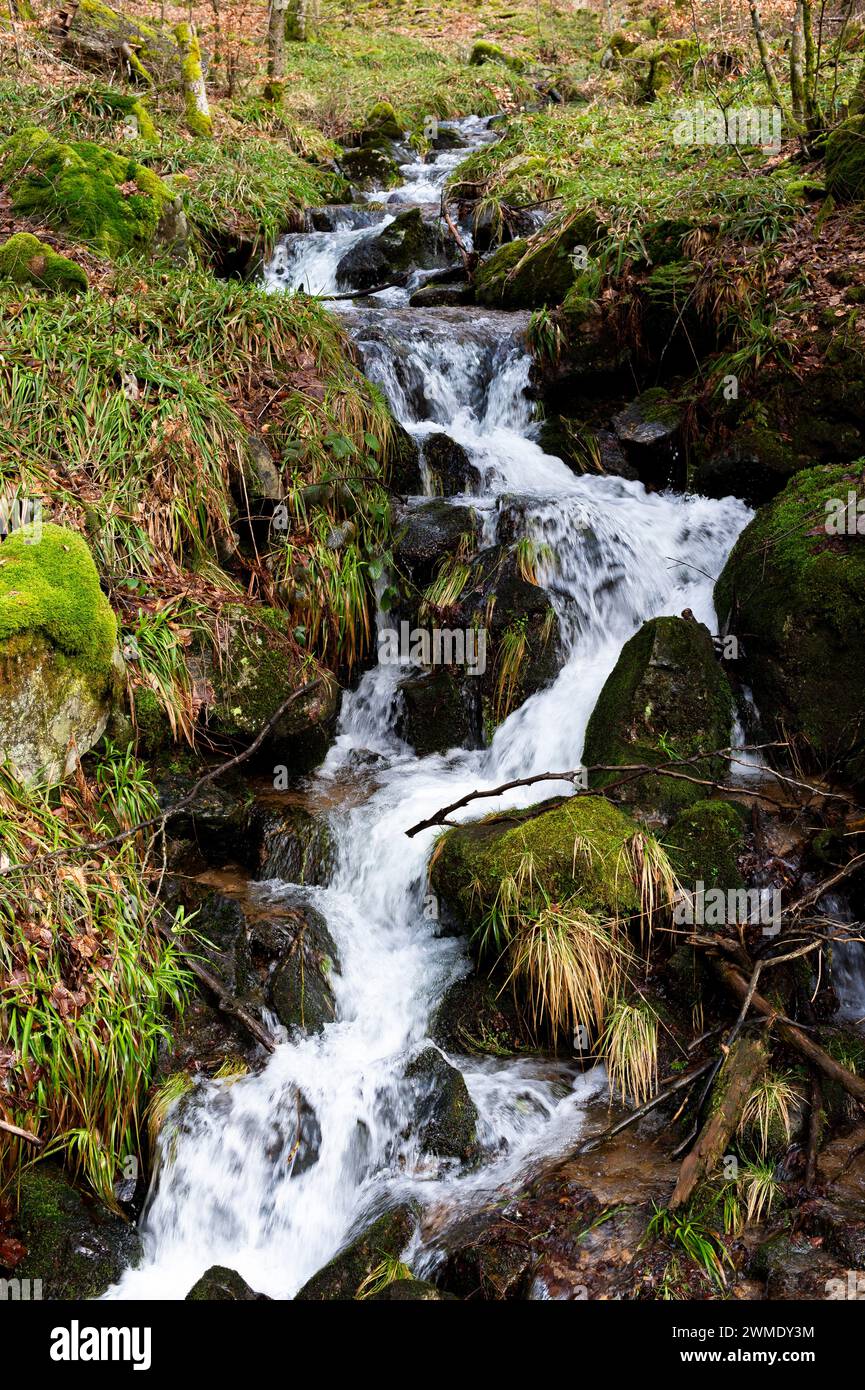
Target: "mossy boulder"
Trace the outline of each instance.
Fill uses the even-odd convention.
[[[295,802],[268,803],[255,806],[251,818],[251,827],[258,844],[256,870],[256,876],[263,880],[278,878],[287,882],[304,885],[327,885],[334,862],[334,847],[332,833],[326,816],[313,814],[304,806]]]
[[[78,1301],[99,1298],[140,1255],[140,1242],[136,1229],[121,1216],[109,1210],[95,1198],[74,1188],[58,1164],[41,1162],[23,1172],[18,1191],[19,1206],[15,1222],[15,1235],[27,1248],[27,1254],[14,1270],[15,1278],[42,1280],[42,1299]]]
[[[343,150],[338,159],[340,172],[353,186],[363,191],[377,191],[393,187],[401,182],[402,178],[399,167],[391,155],[384,149],[375,144],[366,144],[356,148]]]
[[[87,290],[88,283],[85,271],[72,260],[59,254],[32,234],[22,232],[11,236],[0,248],[0,279],[10,279],[18,284],[29,284],[58,293],[83,292]]]
[[[400,705],[395,724],[396,733],[422,757],[434,753],[444,753],[453,748],[477,748],[482,746],[481,727],[480,686],[478,677],[465,674],[461,668],[438,666],[431,669],[408,673],[399,683]]]
[[[858,201],[865,198],[865,114],[856,114],[830,132],[825,145],[825,174],[827,191],[838,201]]]
[[[779,496],[760,510],[739,538],[716,585],[715,600],[721,622],[729,616],[731,631],[741,635],[743,677],[751,687],[765,724],[776,729],[781,737],[794,737],[820,768],[850,783],[865,779],[865,609],[861,600],[865,587],[865,537],[843,520],[841,534],[831,534],[826,525],[853,493],[852,525],[865,527],[865,517],[856,513],[855,498],[865,498],[865,467],[862,462],[848,467],[842,465],[808,469],[798,472]]]
[[[353,1300],[362,1282],[388,1258],[395,1259],[400,1256],[409,1242],[416,1226],[416,1213],[411,1205],[403,1205],[385,1213],[376,1220],[301,1288],[295,1296],[296,1300]]]
[[[414,208],[401,213],[378,234],[363,238],[348,250],[337,265],[337,282],[340,288],[367,289],[389,282],[415,268],[429,269],[447,264],[448,258],[436,224],[423,221],[420,209]]]
[[[423,1150],[440,1157],[452,1158],[464,1163],[474,1163],[479,1156],[477,1133],[478,1112],[469,1095],[465,1081],[459,1070],[451,1065],[435,1047],[426,1048],[410,1065],[406,1074],[415,1087],[420,1111],[419,1139]]]
[[[421,587],[430,583],[443,556],[461,551],[468,545],[474,545],[479,529],[477,513],[472,507],[451,504],[443,500],[431,500],[407,507],[395,509],[396,536],[395,557],[400,567],[415,586]]]
[[[303,667],[294,638],[291,620],[285,611],[263,607],[250,610],[237,607],[224,610],[223,657],[218,669],[210,657],[201,657],[196,665],[213,692],[207,715],[210,728],[228,739],[250,742],[271,719],[280,707],[298,688],[311,683],[316,673]],[[330,674],[321,670],[317,687],[295,701],[270,731],[261,755],[294,772],[308,771],[323,759],[334,731],[340,696],[338,684]]]
[[[682,412],[663,388],[650,388],[613,417],[613,426],[628,462],[647,485],[659,487],[680,485],[684,480],[684,453],[681,440]]]
[[[583,910],[606,919],[618,912],[630,913],[638,906],[631,880],[618,866],[619,855],[637,827],[626,813],[600,797],[575,797],[525,809],[498,813],[447,831],[438,843],[432,861],[430,880],[433,890],[458,925],[469,930],[476,928],[484,912],[494,901],[504,878],[517,875],[526,854],[531,856],[535,878],[553,902],[572,900]],[[585,844],[591,845],[591,853],[584,852]]]
[[[255,1292],[236,1271],[222,1266],[211,1266],[198,1280],[187,1295],[185,1301],[228,1301],[243,1302],[264,1300],[266,1296]]]
[[[388,1285],[378,1293],[372,1296],[371,1301],[443,1301],[456,1300],[456,1295],[441,1290],[433,1284],[426,1281],[410,1279],[397,1279]]]
[[[729,745],[733,709],[732,696],[727,678],[717,663],[709,630],[694,620],[664,616],[646,622],[624,646],[616,666],[603,687],[587,727],[583,757],[586,766],[640,764],[657,765],[672,759],[689,759],[702,752],[708,753]],[[616,787],[616,799],[668,815],[705,797],[704,790],[689,781],[648,775]],[[722,757],[698,759],[687,771],[698,777],[723,778],[726,764]],[[613,771],[592,774],[593,785],[604,788],[622,775]]]
[[[332,983],[332,974],[340,968],[337,947],[322,915],[307,905],[299,905],[298,917],[289,946],[282,949],[280,959],[268,982],[268,1001],[284,1027],[304,1033],[318,1033],[336,1018],[336,1006]]]
[[[102,589],[88,545],[74,532],[46,522],[38,539],[14,531],[0,546],[0,758],[8,760],[22,781],[57,780],[73,770],[78,760],[100,738],[119,694],[121,662],[117,650],[117,622]]]
[[[745,814],[741,808],[725,801],[706,799],[697,801],[676,818],[664,835],[664,845],[675,873],[684,886],[691,887],[699,880],[708,888],[738,889],[744,886],[737,860],[744,850]]]
[[[23,127],[0,147],[0,179],[9,193],[13,212],[44,218],[50,225],[66,228],[111,257],[133,249],[143,250],[158,238],[175,240],[185,229],[175,192],[147,166],[89,141],[62,143],[47,131],[34,127]]]
[[[626,64],[637,68],[641,92],[647,98],[653,100],[667,91],[678,77],[683,74],[699,60],[699,42],[691,38],[669,39],[658,39],[654,38],[640,44],[627,55]]]
[[[519,238],[503,245],[480,265],[475,276],[476,301],[487,306],[509,309],[535,308],[560,304],[578,274],[572,255],[578,246],[591,247],[598,239],[598,227],[595,220],[591,217],[572,220],[565,228],[553,235],[545,234],[531,239]]]
[[[487,63],[496,63],[510,68],[515,71],[521,71],[523,66],[522,61],[514,55],[509,55],[499,46],[489,41],[481,40],[474,43],[469,56],[469,66],[481,66]]]
[[[405,123],[401,121],[394,107],[390,102],[383,100],[374,104],[367,115],[365,123],[366,133],[375,137],[383,137],[387,139],[397,141],[402,140],[405,133]]]
[[[131,16],[121,14],[99,0],[78,0],[67,22],[60,29],[63,51],[80,66],[95,67],[112,73],[125,72],[133,79],[148,86],[178,85],[180,76],[180,59],[176,45],[168,32]]]

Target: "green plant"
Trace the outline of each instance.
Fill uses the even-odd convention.
[[[382,1260],[362,1281],[355,1294],[356,1299],[363,1300],[373,1297],[395,1282],[402,1280],[410,1280],[414,1278],[413,1273],[409,1267],[395,1256],[387,1255]]]
[[[614,1003],[608,1013],[604,1030],[598,1044],[598,1050],[604,1057],[610,1082],[611,1098],[613,1090],[618,1090],[623,1097],[630,1097],[638,1107],[657,1091],[658,1029],[658,1015],[643,999],[633,1004],[621,999]]]

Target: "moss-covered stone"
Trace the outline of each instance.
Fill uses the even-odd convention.
[[[865,197],[865,114],[856,114],[835,128],[827,137],[825,149],[825,173],[827,190],[837,201],[857,201]]]
[[[558,233],[528,240],[520,238],[505,244],[480,265],[476,273],[475,288],[477,301],[484,305],[509,309],[534,308],[560,304],[577,276],[573,255],[577,246],[591,247],[598,239],[598,227],[594,218],[577,218]]]
[[[699,60],[699,43],[691,38],[675,39],[651,39],[640,44],[627,55],[627,63],[638,68],[641,90],[647,98],[654,99],[668,90],[679,75]]]
[[[176,193],[148,167],[91,142],[60,143],[46,130],[25,126],[0,147],[0,178],[10,192],[12,209],[21,214],[41,216],[53,226],[66,227],[112,257],[129,250],[145,248],[158,237],[175,213]]]
[[[238,1302],[259,1301],[267,1297],[255,1292],[236,1271],[222,1266],[211,1266],[200,1278],[186,1296],[186,1301],[231,1301]]]
[[[339,158],[340,173],[355,187],[364,191],[375,191],[394,187],[402,181],[402,176],[395,160],[383,149],[375,145],[366,144],[354,149],[344,149]]]
[[[347,251],[337,266],[337,283],[341,288],[368,289],[386,283],[411,269],[420,268],[428,269],[445,265],[448,260],[436,226],[423,220],[420,209],[414,208],[400,213],[379,234],[362,239]]]
[[[743,635],[743,675],[750,685],[765,723],[776,728],[782,737],[794,736],[821,766],[848,782],[865,778],[865,665],[861,656],[865,645],[865,538],[856,532],[827,533],[826,522],[838,510],[827,511],[827,503],[847,504],[850,492],[854,494],[853,525],[857,524],[855,498],[865,498],[865,471],[862,464],[805,469],[794,477],[780,495],[761,510],[738,539],[715,589],[716,605],[722,622],[730,615],[730,630]]]
[[[85,292],[88,284],[86,272],[73,261],[57,253],[49,246],[31,234],[22,232],[11,236],[0,248],[0,278],[8,278],[19,284],[30,284],[56,292]]]
[[[448,1062],[436,1048],[426,1048],[410,1065],[406,1074],[416,1085],[421,1112],[419,1139],[424,1150],[437,1156],[456,1159],[464,1163],[474,1163],[479,1155],[476,1128],[479,1114],[470,1097],[463,1075]]]
[[[614,670],[605,683],[587,727],[583,759],[586,765],[660,764],[674,758],[686,758],[728,746],[732,719],[732,696],[727,678],[717,663],[710,634],[700,623],[680,618],[667,617],[650,620],[625,645]],[[616,789],[617,798],[670,815],[703,797],[703,790],[691,782],[646,775]],[[720,758],[704,758],[689,768],[696,776],[722,778],[726,764]],[[616,771],[593,774],[594,786],[606,786],[620,777]]]
[[[416,1225],[416,1216],[412,1206],[404,1205],[389,1211],[375,1221],[299,1290],[295,1297],[299,1300],[353,1300],[362,1282],[388,1258],[395,1259],[400,1256],[410,1240]]]
[[[707,888],[737,889],[744,885],[736,860],[744,848],[745,819],[742,810],[731,803],[718,800],[699,800],[677,817],[664,836],[664,845],[678,879],[686,886],[702,881]]]
[[[130,16],[121,14],[99,0],[78,0],[63,36],[63,50],[80,65],[100,68],[111,73],[128,72],[132,78],[149,86],[176,85],[179,77],[179,55],[170,34],[154,25]]]
[[[374,104],[368,113],[365,124],[366,130],[374,136],[381,136],[390,140],[401,140],[405,132],[405,125],[400,119],[394,107],[390,102],[383,100]]]
[[[18,1192],[19,1206],[15,1227],[17,1236],[27,1248],[27,1253],[14,1272],[17,1278],[42,1281],[42,1297],[47,1300],[83,1300],[99,1298],[140,1255],[140,1243],[134,1227],[93,1198],[75,1189],[60,1168],[52,1163],[42,1162],[24,1171]]]
[[[209,709],[209,723],[214,730],[227,737],[247,741],[255,737],[294,691],[311,681],[315,673],[302,669],[288,614],[277,609],[256,608],[253,615],[241,607],[224,609],[224,655],[219,669],[209,664],[207,675],[214,689],[214,699]],[[323,759],[335,722],[339,699],[339,688],[332,676],[322,670],[319,687],[293,704],[271,731],[264,752],[295,772],[307,771]]]
[[[268,983],[268,996],[271,1006],[284,1027],[304,1033],[318,1033],[337,1016],[331,976],[340,967],[337,949],[323,916],[307,906],[302,912],[291,946],[283,955]]]
[[[500,46],[488,41],[481,40],[474,43],[469,56],[469,65],[474,66],[480,66],[487,63],[497,63],[510,68],[515,71],[522,71],[523,63],[516,56],[507,54]]]
[[[493,903],[503,878],[517,874],[526,854],[531,855],[535,878],[553,901],[572,900],[586,912],[607,918],[617,911],[628,913],[637,907],[635,891],[627,875],[618,870],[619,853],[637,828],[628,815],[601,798],[579,797],[499,814],[449,830],[439,841],[433,856],[430,881],[434,890],[462,928],[475,927],[486,909]],[[591,853],[581,852],[584,844],[592,846]]]
[[[85,542],[73,532],[46,523],[40,540],[29,545],[21,532],[13,533],[0,547],[0,760],[6,759],[23,782],[56,781],[74,769],[80,757],[101,737],[119,693],[120,679],[115,617],[99,586],[98,575]]]

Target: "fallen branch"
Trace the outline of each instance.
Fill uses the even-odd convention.
[[[730,1138],[738,1126],[744,1106],[766,1066],[768,1053],[763,1042],[757,1039],[745,1038],[737,1041],[727,1057],[722,1075],[723,1091],[720,1102],[704,1126],[694,1147],[683,1161],[675,1188],[668,1205],[671,1210],[686,1204],[700,1181],[713,1172],[725,1152]]]
[[[14,1136],[32,1143],[37,1146],[41,1147],[44,1143],[44,1141],[32,1133],[0,1118],[0,1130],[7,1132]]]
[[[750,999],[750,1006],[771,1021],[781,1039],[801,1055],[829,1079],[837,1083],[858,1102],[865,1104],[865,1079],[858,1077],[832,1058],[826,1051],[813,1041],[795,1024],[783,1016],[762,996],[754,990]],[[719,958],[714,961],[715,969],[722,981],[734,996],[743,1001],[748,997],[749,983],[739,969],[728,961]]]
[[[395,280],[377,286],[373,288],[335,294],[313,296],[321,302],[330,302],[340,300],[348,300],[375,294],[390,288],[405,288],[405,280]]]
[[[195,957],[187,952],[178,940],[177,936],[169,927],[160,925],[158,929],[163,938],[177,950],[187,968],[216,998],[220,1010],[234,1018],[244,1026],[254,1039],[258,1042],[270,1053],[275,1052],[276,1042],[272,1036],[257,1019],[232,997],[216,976]]]
[[[664,1101],[696,1080],[715,1064],[715,1060],[711,1059],[679,1077],[675,1081],[642,1105],[609,1128],[579,1144],[572,1152],[575,1156],[590,1152],[650,1112]]]

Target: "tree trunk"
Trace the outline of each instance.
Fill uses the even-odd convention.
[[[181,72],[186,114],[186,124],[191,133],[197,136],[210,137],[212,133],[212,124],[202,68],[200,47],[194,26],[183,21],[176,26],[174,32],[181,55]]]
[[[775,74],[767,41],[763,29],[758,0],[749,0],[749,4],[752,26],[768,88],[774,102],[784,111],[785,106],[779,84]]]
[[[767,1053],[763,1043],[755,1039],[740,1038],[733,1045],[716,1084],[721,1093],[719,1103],[704,1126],[694,1147],[684,1160],[669,1205],[671,1210],[687,1203],[699,1182],[714,1171],[725,1152],[729,1141],[737,1127],[746,1102],[766,1067]]]
[[[152,29],[144,29],[132,18],[116,13],[106,4],[86,7],[79,5],[58,11],[53,17],[49,32],[62,41],[63,54],[78,65],[97,68],[110,73],[125,72],[131,78],[152,86],[176,86],[178,81],[177,45],[169,35]],[[146,65],[140,55],[142,51],[146,53]]]
[[[803,65],[803,0],[798,0],[796,7],[791,37],[790,54],[790,78],[791,100],[793,118],[801,130],[805,125],[805,83]]]
[[[287,0],[285,15],[285,38],[289,41],[303,42],[307,40],[315,21],[314,0]]]
[[[268,31],[268,79],[282,81],[285,76],[285,48],[288,0],[271,0]]]

